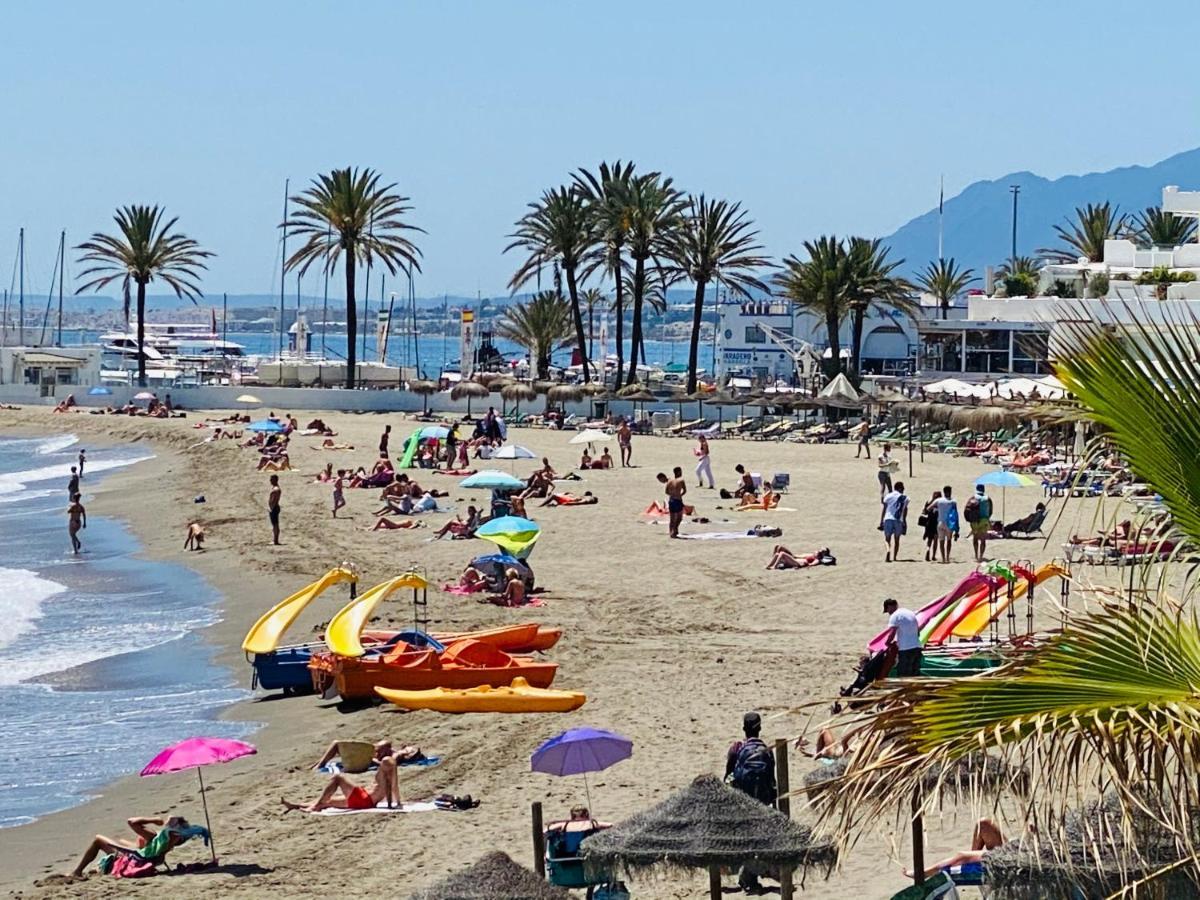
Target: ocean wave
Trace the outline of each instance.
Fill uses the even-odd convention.
[[[34,469],[8,473],[0,473],[0,494],[10,494],[23,491],[28,484],[59,479],[65,483],[70,476],[71,463],[65,462],[60,464],[44,466]],[[153,458],[153,454],[145,453],[139,456],[113,459],[88,459],[85,470],[85,476],[100,472],[129,466]]]
[[[73,434],[64,434],[45,437],[33,438],[17,438],[0,440],[0,449],[28,447],[34,455],[46,455],[64,450],[78,443],[78,437]]]
[[[67,590],[65,585],[40,577],[35,571],[0,567],[0,582],[4,583],[5,589],[0,595],[0,649],[16,641],[21,635],[34,629],[36,620],[42,615],[41,607],[44,601]]]

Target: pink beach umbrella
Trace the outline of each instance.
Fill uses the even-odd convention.
[[[230,739],[203,737],[192,737],[164,748],[140,772],[141,777],[171,773],[194,767],[198,776],[206,826],[210,832],[210,846],[213,862],[216,863],[215,842],[211,836],[212,831],[206,799],[201,767],[208,765],[225,762],[256,753],[256,748],[252,744]]]

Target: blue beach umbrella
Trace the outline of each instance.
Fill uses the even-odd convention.
[[[1010,471],[998,470],[989,472],[974,480],[973,485],[998,486],[1002,488],[1002,518],[1006,516],[1006,487],[1025,487],[1036,486],[1038,482],[1026,475]]]
[[[421,428],[417,433],[422,440],[432,439],[437,440],[443,440],[449,435],[449,430],[447,427],[438,425],[429,425]]]
[[[110,388],[98,385],[89,389],[88,395],[93,396],[98,396],[111,395],[112,393]]]
[[[520,490],[526,486],[524,482],[510,474],[495,470],[484,470],[467,477],[460,483],[460,487],[467,489],[513,490]]]
[[[281,433],[285,431],[285,426],[276,420],[266,419],[252,423],[246,427],[246,430],[265,433]]]
[[[476,536],[495,544],[518,559],[523,560],[527,558],[542,529],[538,524],[528,519],[517,516],[504,516],[487,522],[476,531]]]

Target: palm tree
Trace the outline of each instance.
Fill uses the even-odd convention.
[[[916,278],[916,283],[922,290],[935,298],[938,302],[942,319],[946,318],[950,304],[968,285],[977,280],[970,268],[959,270],[954,257],[929,263],[925,270]]]
[[[567,345],[573,336],[575,330],[571,305],[556,291],[544,291],[534,295],[530,300],[509,307],[497,328],[499,335],[520,345],[528,351],[538,379],[548,380],[552,352]]]
[[[588,358],[590,358],[594,351],[593,342],[594,338],[593,315],[596,307],[607,308],[609,304],[609,300],[599,288],[590,287],[584,290],[580,296],[580,304],[586,308],[587,314]],[[599,367],[600,380],[603,380],[605,360],[599,360]]]
[[[565,275],[582,363],[584,380],[590,381],[589,358],[590,354],[584,329],[578,282],[580,265],[593,242],[593,222],[587,211],[581,191],[575,186],[546,190],[538,202],[530,204],[530,211],[517,222],[517,230],[510,236],[513,240],[504,251],[520,248],[528,252],[527,258],[510,280],[509,286],[514,292],[533,278],[543,265],[553,261]]]
[[[1062,807],[1085,791],[1115,795],[1121,820],[1112,826],[1119,832],[1148,817],[1172,835],[1172,849],[1192,882],[1199,882],[1200,786],[1195,777],[1195,761],[1200,755],[1200,626],[1194,609],[1187,608],[1197,589],[1191,578],[1173,580],[1170,566],[1152,576],[1146,562],[1141,584],[1182,585],[1182,598],[1159,600],[1132,585],[1120,606],[1102,594],[1093,611],[1068,620],[1067,627],[999,669],[971,679],[913,680],[873,696],[859,708],[857,748],[836,790],[817,796],[825,823],[835,834],[842,825],[855,832],[893,799],[917,796],[951,764],[981,750],[1028,771],[1025,809],[1042,842],[1063,857]],[[1200,434],[1191,424],[1200,416],[1200,337],[1188,323],[1145,322],[1136,310],[1106,311],[1102,305],[1095,315],[1063,321],[1055,373],[1082,405],[1080,415],[1094,422],[1129,462],[1135,477],[1163,497],[1174,525],[1144,541],[1160,548],[1200,543],[1200,479],[1194,477]],[[1102,834],[1079,865],[1095,869],[1109,848]],[[1132,880],[1121,871],[1122,888]],[[1145,557],[1157,561],[1153,545]]]
[[[996,276],[1002,279],[1015,276],[1028,276],[1036,279],[1040,277],[1042,263],[1039,258],[1030,256],[1011,257],[1001,264],[996,271]]]
[[[582,193],[593,228],[594,247],[584,271],[584,278],[597,270],[605,272],[615,285],[615,338],[617,358],[616,384],[620,385],[624,357],[623,336],[624,314],[624,269],[623,252],[629,232],[626,197],[634,172],[634,163],[618,161],[612,164],[602,162],[595,173],[580,169],[573,177],[574,183]]]
[[[777,293],[790,301],[802,311],[816,315],[824,321],[829,344],[831,373],[841,368],[840,327],[849,311],[846,287],[849,281],[849,261],[844,243],[835,236],[823,236],[814,241],[805,241],[804,246],[809,258],[804,262],[792,254],[783,259],[783,271],[774,275],[772,281]]]
[[[629,228],[627,236],[628,249],[633,265],[632,290],[633,316],[631,326],[631,363],[626,384],[632,384],[636,381],[638,350],[643,352],[642,313],[647,291],[647,263],[652,261],[657,265],[659,257],[664,254],[674,232],[679,226],[686,203],[681,192],[673,186],[672,179],[656,172],[632,178],[626,193]]]
[[[1119,209],[1106,202],[1102,204],[1089,204],[1075,210],[1076,222],[1067,221],[1066,226],[1055,226],[1054,229],[1063,245],[1057,248],[1044,248],[1036,251],[1051,261],[1061,263],[1074,263],[1082,256],[1093,262],[1101,262],[1103,258],[1104,241],[1120,236],[1126,226],[1126,217],[1117,213]]]
[[[300,209],[281,225],[287,236],[299,236],[305,241],[286,261],[285,270],[298,269],[302,276],[314,262],[320,261],[327,274],[344,254],[347,330],[347,388],[354,388],[356,380],[356,358],[357,314],[355,284],[356,264],[380,261],[394,277],[399,271],[420,272],[420,251],[407,236],[408,232],[425,232],[404,220],[411,209],[408,198],[394,192],[395,184],[380,185],[380,174],[369,168],[358,170],[348,167],[319,175],[308,190],[289,199]]]
[[[699,340],[706,289],[710,283],[722,284],[739,296],[748,296],[751,289],[767,292],[768,287],[750,273],[771,263],[767,257],[759,255],[764,248],[756,242],[757,232],[753,230],[753,223],[739,204],[721,200],[709,201],[702,193],[698,198],[693,196],[688,198],[688,208],[681,225],[668,241],[668,254],[673,263],[695,286],[692,326],[689,345],[687,393],[696,391]]]
[[[1197,224],[1196,219],[1178,217],[1169,212],[1164,212],[1160,207],[1150,206],[1133,216],[1127,225],[1127,230],[1132,238],[1147,246],[1175,247],[1189,242],[1195,239]]]
[[[120,232],[118,236],[96,233],[75,248],[83,252],[78,261],[89,266],[77,276],[85,282],[76,290],[76,294],[105,287],[118,279],[122,280],[124,317],[128,326],[131,297],[131,282],[136,284],[138,371],[138,386],[146,386],[145,356],[143,351],[146,285],[157,278],[170,286],[179,298],[186,297],[194,302],[202,293],[197,283],[201,271],[207,268],[204,260],[213,256],[212,252],[202,249],[196,241],[180,233],[173,233],[177,217],[164,222],[165,212],[158,206],[133,205],[118,209],[113,218]]]
[[[852,237],[847,251],[849,280],[846,289],[851,319],[851,366],[855,376],[861,374],[861,348],[866,315],[873,308],[883,311],[896,310],[911,318],[917,314],[920,305],[913,296],[915,286],[895,273],[905,260],[888,260],[890,248],[882,244],[881,240]]]

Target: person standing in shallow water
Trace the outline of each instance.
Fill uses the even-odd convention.
[[[271,474],[269,481],[271,486],[268,498],[268,511],[272,532],[272,540],[274,545],[280,545],[280,504],[282,491],[279,482],[278,474]]]
[[[78,455],[78,474],[81,479],[84,473],[84,469],[86,461],[85,450],[81,449]]]
[[[81,497],[79,493],[74,493],[71,498],[71,503],[67,510],[68,518],[68,530],[74,553],[79,554],[82,546],[78,536],[79,531],[86,528],[86,511],[81,502]]]
[[[72,466],[70,470],[71,473],[68,486],[68,495],[69,499],[80,493],[79,490],[79,477],[76,466]]]

